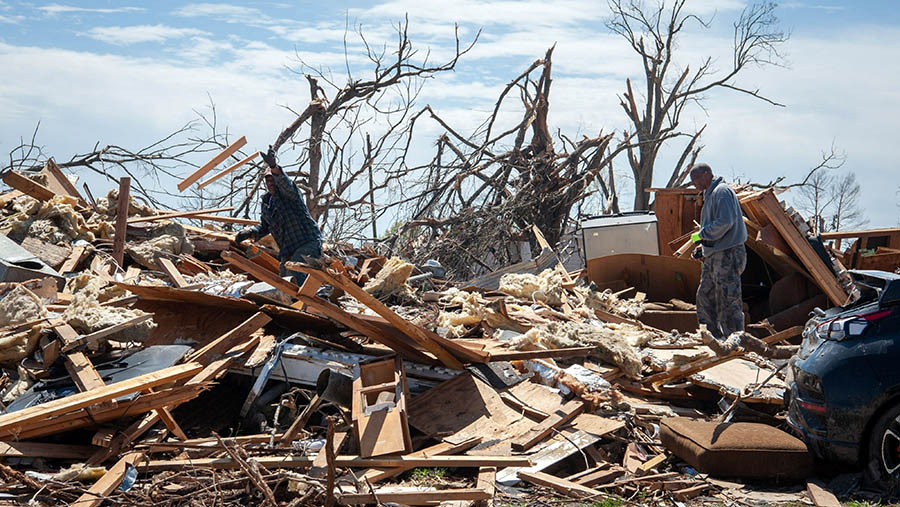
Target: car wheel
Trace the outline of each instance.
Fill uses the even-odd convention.
[[[868,464],[866,468],[869,478],[877,482],[896,484],[900,481],[900,404],[894,406],[881,415],[875,423],[870,434],[868,444]]]

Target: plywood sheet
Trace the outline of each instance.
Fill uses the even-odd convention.
[[[168,287],[151,287],[125,284],[116,282],[117,285],[133,293],[143,299],[150,300],[179,302],[222,309],[256,312],[258,308],[256,304],[243,299],[225,296],[219,296],[192,290],[187,290]]]
[[[768,378],[773,372],[772,370],[762,367],[746,359],[734,359],[698,373],[691,377],[691,381],[697,385],[717,390],[724,396],[734,397],[743,392],[745,387],[762,382]],[[750,401],[783,403],[779,390],[787,387],[778,377],[773,377],[766,383],[770,388],[764,389],[761,393],[751,396]]]

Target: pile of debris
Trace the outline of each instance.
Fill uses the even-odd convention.
[[[0,498],[75,505],[217,503],[289,505],[473,502],[483,505],[500,498],[525,502],[556,495],[594,499],[617,497],[648,503],[708,496],[720,501],[804,500],[806,491],[789,485],[811,477],[811,460],[802,443],[783,432],[784,361],[802,331],[803,308],[766,311],[756,294],[749,295],[748,316],[764,315],[732,349],[723,351],[689,320],[699,263],[665,256],[633,262],[630,256],[592,259],[583,270],[568,272],[548,247],[540,257],[460,284],[446,281],[437,262],[420,266],[347,245],[328,245],[323,262],[288,266],[309,275],[302,288],[280,277],[275,252],[264,245],[239,246],[227,230],[177,223],[182,218],[246,224],[251,221],[213,215],[222,209],[181,212],[149,209],[129,196],[127,180],[101,200],[87,202],[51,161],[35,179],[9,172],[3,179],[14,190],[0,197],[0,365],[3,369],[0,426]],[[742,195],[751,235],[748,246],[777,274],[804,288],[803,301],[843,304],[850,297],[840,282],[839,259],[819,256],[770,191]],[[760,450],[783,457],[747,471]],[[684,232],[679,223],[677,237],[660,233],[681,257]],[[722,477],[780,480],[759,487]],[[809,491],[817,503],[829,493],[810,482]],[[334,288],[330,301],[315,295],[323,284]]]

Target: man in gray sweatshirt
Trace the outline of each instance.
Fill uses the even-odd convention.
[[[744,244],[747,239],[747,233],[739,201],[733,189],[719,177],[715,178],[709,165],[701,163],[691,167],[690,176],[695,187],[704,192],[701,214],[701,229],[691,237],[695,243],[701,243],[701,248],[694,251],[694,258],[703,257],[701,279],[697,294],[696,304],[699,324],[704,324],[714,337],[721,340],[736,331],[744,331],[744,315],[742,305],[741,275],[746,265],[746,252]]]

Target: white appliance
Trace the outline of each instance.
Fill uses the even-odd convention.
[[[585,254],[585,261],[611,255],[631,253],[654,255],[659,255],[659,250],[656,215],[651,212],[634,212],[614,215],[606,215],[593,217],[584,221],[581,225],[583,250]]]

